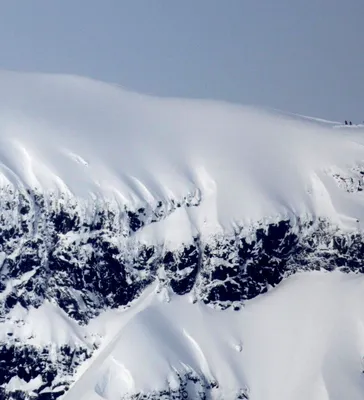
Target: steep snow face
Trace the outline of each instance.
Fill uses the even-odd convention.
[[[7,182],[37,189],[42,192],[56,191],[89,199],[100,198],[114,199],[135,209],[146,204],[156,204],[160,201],[178,200],[198,190],[203,200],[198,213],[188,212],[187,216],[200,232],[230,227],[235,222],[242,224],[278,214],[300,215],[307,213],[323,216],[337,217],[342,214],[359,219],[363,213],[347,204],[346,197],[338,194],[326,181],[324,172],[333,167],[344,168],[364,159],[363,139],[360,131],[348,134],[334,129],[328,124],[310,122],[306,119],[222,103],[152,98],[128,92],[117,87],[77,77],[10,73],[0,72],[0,156],[3,185]]]
[[[215,102],[152,98],[84,78],[0,72],[0,399],[55,399],[65,395],[67,399],[158,399],[163,398],[289,399],[293,398],[334,399],[337,393],[355,400],[361,387],[360,365],[361,343],[361,314],[346,314],[347,301],[336,318],[330,304],[350,289],[358,293],[364,268],[363,206],[364,148],[364,127],[343,127],[331,122]],[[289,276],[302,271],[334,271],[332,275],[314,273],[297,281]],[[303,321],[284,322],[286,316],[295,316],[296,309],[308,318],[308,325]],[[329,329],[338,330],[341,323],[347,323],[351,333],[342,332],[343,341]],[[291,352],[297,360],[304,356],[306,368],[289,364]],[[328,300],[313,313],[321,289]],[[348,368],[343,372],[335,357],[343,359]],[[286,278],[290,279],[282,289],[271,290]],[[316,332],[320,319],[325,317],[321,331]],[[359,294],[349,299],[360,305]],[[304,344],[294,347],[296,335]],[[338,384],[341,371],[346,382]],[[312,284],[312,303],[307,294]],[[346,340],[356,341],[357,345],[346,345]],[[313,356],[304,355],[312,346]],[[265,334],[272,331],[273,343]]]
[[[66,396],[65,400],[114,399],[123,394],[129,398],[128,392],[139,391],[150,394],[149,398],[183,398],[198,399],[206,398],[219,399],[248,398],[252,400],[339,400],[346,398],[362,400],[364,390],[363,366],[364,342],[364,312],[361,305],[364,300],[364,277],[337,273],[302,273],[290,278],[277,288],[268,293],[246,303],[245,308],[239,311],[222,311],[212,310],[201,304],[192,304],[188,296],[174,298],[167,304],[160,302],[158,297],[146,298],[138,311],[131,317],[115,312],[94,320],[94,324],[120,326],[109,345],[99,352],[91,368],[86,370]],[[181,377],[192,370],[196,376],[196,380],[186,384]]]

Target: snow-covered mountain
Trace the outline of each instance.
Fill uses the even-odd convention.
[[[0,399],[64,399],[68,400],[175,399],[321,400],[362,399],[364,395],[363,357],[364,353],[364,315],[361,306],[364,295],[364,127],[347,127],[327,121],[217,102],[154,98],[129,92],[115,86],[78,77],[0,72],[0,96]]]

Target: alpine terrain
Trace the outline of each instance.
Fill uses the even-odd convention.
[[[364,399],[364,128],[279,112],[210,101],[156,98],[130,92],[115,86],[80,77],[0,72],[0,399],[25,400],[150,400],[154,399],[359,400]]]

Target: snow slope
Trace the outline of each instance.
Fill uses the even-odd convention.
[[[362,399],[364,391],[362,369],[364,338],[362,304],[364,261],[364,127],[358,126],[354,129],[323,120],[219,102],[156,98],[132,93],[118,87],[80,77],[0,72],[0,396],[24,396],[29,399],[61,397],[67,400],[164,399],[200,399],[301,400]]]
[[[197,215],[188,210],[187,217],[199,231],[231,227],[234,222],[242,224],[278,214],[299,215],[307,213],[335,217],[341,214],[361,219],[363,210],[351,205],[343,193],[339,193],[325,181],[323,173],[332,167],[345,168],[363,160],[363,137],[361,128],[348,133],[331,129],[331,124],[315,123],[304,118],[218,102],[155,98],[128,92],[118,87],[77,77],[0,72],[0,157],[2,181],[46,191],[53,189],[85,198],[108,197],[135,208],[147,202],[152,204],[164,199],[178,199],[198,189],[204,201]]]
[[[86,370],[66,396],[64,400],[114,399],[121,395],[136,391],[148,393],[165,388],[166,383],[173,387],[176,372],[191,369],[219,384],[219,389],[211,390],[212,398],[234,399],[240,387],[248,386],[250,400],[340,400],[344,398],[358,400],[363,399],[364,379],[362,374],[364,350],[364,312],[361,306],[364,300],[364,276],[312,272],[295,275],[270,292],[250,301],[239,311],[217,311],[200,304],[192,304],[188,296],[174,298],[168,303],[163,302],[153,293],[143,300],[137,311],[132,311],[133,317],[116,311],[93,321],[94,327],[98,324],[110,331],[120,324],[109,344],[99,351],[90,369]],[[191,387],[190,398],[198,398]]]

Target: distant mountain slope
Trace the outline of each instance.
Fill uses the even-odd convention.
[[[317,360],[309,359],[310,370],[297,367],[305,351],[315,347],[316,321],[325,314],[320,307],[317,316],[307,288],[312,284],[318,304],[320,282],[331,300],[342,299],[341,288],[357,293],[348,307],[359,305],[364,252],[363,225],[364,129],[346,127],[327,121],[210,101],[153,98],[80,77],[0,72],[0,399],[56,399],[64,395],[67,400],[85,399],[234,398],[257,400],[294,399],[338,399],[336,392],[355,400],[361,392],[361,314],[342,307],[339,321],[328,316],[327,325],[337,330],[340,322],[347,321],[351,331],[342,337],[357,341],[357,347],[333,340],[346,348],[342,352],[323,347]],[[267,316],[260,309],[255,318],[263,319],[264,333],[249,314],[255,303],[274,304],[282,291],[289,293],[273,307],[278,323],[271,328],[279,349],[267,355],[267,364],[258,368],[253,361],[264,359],[259,349],[265,349]],[[305,304],[306,294],[309,307],[304,315],[315,320],[299,338],[307,347],[290,346],[301,325],[281,322],[296,315],[286,303]],[[338,369],[330,370],[327,360],[337,356],[347,360],[346,379],[341,386],[337,383]],[[295,273],[311,272],[288,280],[303,296],[296,299],[293,289],[273,288]],[[280,374],[288,374],[286,348],[294,358],[289,385],[282,387]],[[332,339],[325,325],[322,341]],[[284,340],[277,336],[284,329]]]

